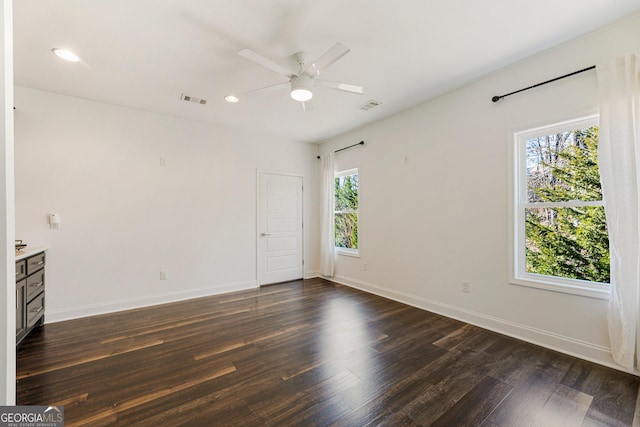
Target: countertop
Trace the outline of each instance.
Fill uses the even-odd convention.
[[[27,247],[20,251],[16,252],[15,260],[18,261],[25,259],[31,256],[42,252],[46,252],[48,248],[44,247],[28,247],[27,245]]]

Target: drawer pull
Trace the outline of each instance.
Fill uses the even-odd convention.
[[[35,309],[30,310],[32,314],[33,313],[37,313],[36,314],[40,312],[44,309],[44,306],[41,306]]]
[[[42,260],[36,263],[31,263],[31,265],[37,265],[35,266],[43,265],[44,263],[44,261]]]
[[[29,287],[37,288],[40,287],[44,285],[44,282],[38,282],[40,283],[30,284]]]

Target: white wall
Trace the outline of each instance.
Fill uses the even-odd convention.
[[[24,88],[18,86],[15,93],[16,187],[16,236],[31,246],[48,246],[46,318],[47,322],[256,286],[256,183],[257,169],[302,174],[305,182],[304,213],[308,231],[315,229],[316,146],[277,138]],[[310,233],[305,236],[306,274],[312,276],[317,268],[316,236]],[[46,221],[49,212],[60,214],[60,230],[50,230]],[[159,281],[159,270],[168,270],[169,281]],[[160,166],[160,157],[166,158],[168,166]]]
[[[322,153],[364,140],[366,145],[336,155],[338,169],[360,166],[360,239],[362,259],[337,255],[336,280],[348,284],[602,363],[611,365],[606,322],[607,301],[508,284],[509,242],[509,149],[514,131],[597,112],[596,73],[591,71],[492,103],[491,98],[606,60],[612,56],[640,49],[640,16],[636,16],[490,75],[466,87],[384,120],[326,141],[321,146]],[[461,293],[461,281],[471,281],[471,294]],[[368,263],[368,271],[363,271],[363,262]]]
[[[15,308],[15,276],[13,272],[15,268],[13,243],[14,229],[14,181],[13,164],[14,158],[13,117],[13,49],[12,0],[3,0],[0,7],[0,145],[0,229],[0,317],[1,321],[0,334],[0,405],[15,405]]]

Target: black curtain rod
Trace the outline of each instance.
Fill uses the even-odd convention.
[[[366,143],[363,141],[359,141],[361,142],[342,148],[334,151],[334,153],[335,153],[351,148],[359,145],[363,145]],[[320,159],[321,157],[322,156],[317,156],[317,159]]]
[[[539,83],[507,94],[499,96],[492,97],[492,100],[494,103],[499,101],[501,99],[514,94],[534,88],[540,86],[562,79],[584,72],[590,70],[597,68],[595,65],[589,67],[561,76]]]

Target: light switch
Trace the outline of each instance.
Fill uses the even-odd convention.
[[[59,215],[54,213],[50,213],[48,218],[49,220],[50,229],[54,229],[56,230],[60,228],[60,220]]]

